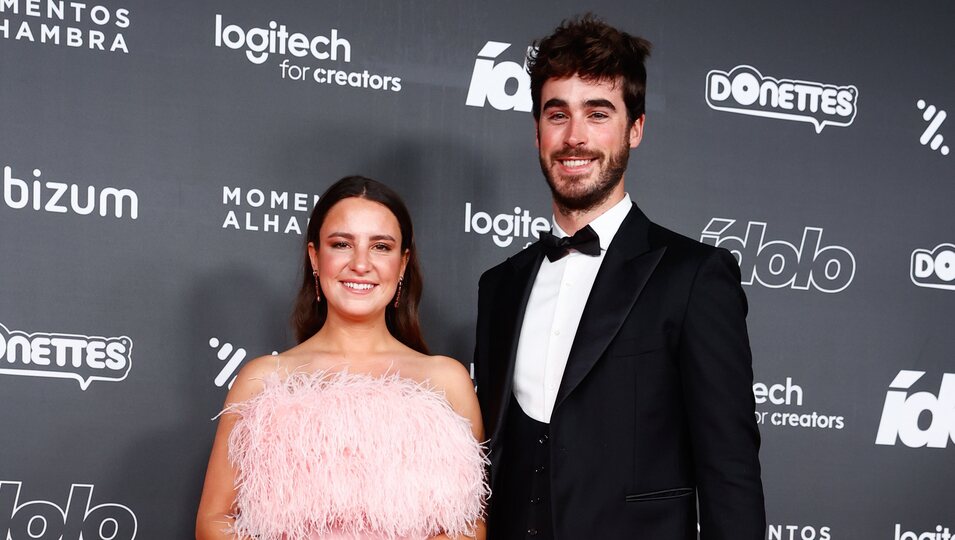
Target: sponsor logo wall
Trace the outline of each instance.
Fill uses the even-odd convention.
[[[431,349],[470,365],[479,274],[524,248],[550,228],[549,192],[539,170],[526,57],[535,40],[570,14],[505,3],[368,4],[230,3],[160,6],[122,1],[0,0],[0,434],[0,539],[190,538],[217,413],[236,375],[248,359],[292,346],[287,318],[301,273],[303,237],[311,211],[325,187],[344,175],[360,174],[386,181],[403,195],[412,212],[425,282],[422,324]],[[908,7],[841,5],[753,8],[741,2],[685,9],[602,0],[587,8],[656,45],[648,65],[647,118],[643,143],[630,155],[626,189],[653,221],[735,255],[748,301],[755,378],[753,384],[768,514],[766,540],[947,540],[953,534],[947,493],[955,482],[955,333],[951,329],[955,304],[955,186],[949,127],[955,75],[950,58],[955,13],[943,1]],[[835,22],[862,18],[869,22],[852,29]]]

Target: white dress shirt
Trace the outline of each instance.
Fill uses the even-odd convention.
[[[567,361],[586,302],[609,245],[633,205],[627,194],[622,200],[594,220],[590,224],[599,237],[600,256],[590,256],[571,250],[569,254],[552,263],[545,257],[538,272],[529,297],[522,325],[516,358],[513,386],[515,396],[525,414],[540,422],[549,423]],[[553,235],[563,237],[568,236],[553,219]]]

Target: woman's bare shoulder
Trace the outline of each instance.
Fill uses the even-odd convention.
[[[281,353],[260,356],[247,361],[239,371],[233,383],[228,398],[229,402],[243,401],[261,392],[266,378],[275,375],[282,379],[286,378],[289,374],[300,370],[311,362],[311,358],[297,347]]]
[[[463,398],[467,399],[474,394],[474,386],[468,369],[459,361],[451,357],[440,355],[433,356],[423,356],[419,361],[422,366],[422,380],[426,380],[437,390],[444,391],[452,402]]]

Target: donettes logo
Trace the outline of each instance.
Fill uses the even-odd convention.
[[[780,79],[764,76],[754,67],[740,64],[729,71],[711,70],[706,77],[706,102],[712,109],[732,113],[811,123],[818,134],[828,125],[844,127],[851,125],[857,113],[858,89],[853,85],[835,85],[795,79]]]
[[[123,381],[127,376],[131,367],[132,340],[128,336],[106,337],[43,332],[29,333],[8,329],[0,322],[0,375],[10,375],[49,378],[64,378],[76,380],[82,390],[86,390],[93,381]]]
[[[931,250],[925,249],[915,249],[911,256],[910,278],[913,284],[920,287],[950,290],[955,290],[955,244],[943,243]]]

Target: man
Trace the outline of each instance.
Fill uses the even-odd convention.
[[[588,16],[564,23],[539,43],[528,60],[540,163],[553,197],[553,232],[481,277],[475,363],[478,392],[490,441],[492,495],[488,513],[489,539],[548,538],[563,540],[616,539],[688,540],[697,538],[697,523],[703,540],[763,540],[765,522],[752,389],[752,368],[745,321],[747,306],[736,261],[729,252],[699,243],[653,224],[629,198],[623,185],[630,149],[639,146],[644,130],[645,61],[651,45]]]

